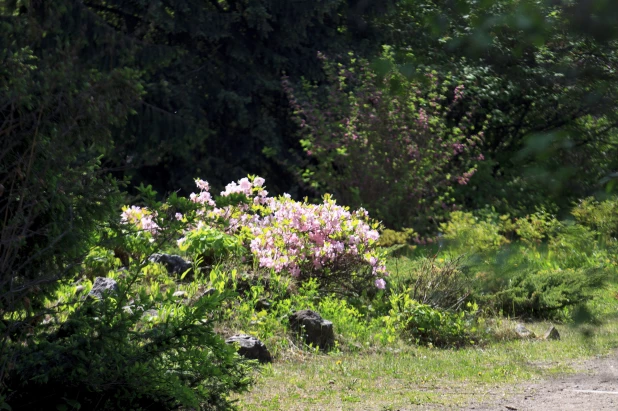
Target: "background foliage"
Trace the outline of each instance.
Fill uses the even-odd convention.
[[[458,346],[490,340],[485,316],[500,315],[570,321],[615,276],[617,147],[616,125],[618,12],[611,0],[540,1],[398,0],[371,2],[364,0],[287,1],[283,0],[58,0],[0,0],[0,387],[0,404],[25,405],[35,384],[45,385],[59,407],[102,406],[230,408],[228,393],[247,387],[247,368],[220,339],[226,328],[214,329],[217,318],[225,318],[231,329],[246,329],[277,342],[280,353],[292,349],[281,322],[295,309],[314,308],[330,314],[343,332],[336,344],[347,349],[405,341],[429,345]],[[245,252],[254,232],[233,236],[229,225],[200,228],[185,249],[172,242],[193,222],[181,215],[197,215],[196,203],[186,198],[197,176],[210,180],[213,192],[248,174],[265,176],[274,195],[291,193],[290,203],[309,208],[329,190],[340,205],[366,208],[386,229],[380,242],[372,232],[371,245],[380,256],[390,253],[389,265],[402,263],[406,269],[378,282],[382,290],[364,290],[344,299],[326,292],[314,275],[298,275],[294,282],[283,269],[274,272]],[[83,301],[76,290],[82,282],[88,287],[97,275],[119,279],[119,295],[96,302]],[[147,257],[158,251],[173,251],[193,260],[193,270],[176,278]],[[134,233],[117,227],[123,203],[149,207],[148,227]],[[139,294],[144,309],[168,313],[146,327],[132,305]],[[218,293],[199,304],[178,303],[174,289],[194,298],[208,286]],[[357,258],[376,269],[377,260],[368,254]],[[272,311],[256,308],[268,297]],[[168,372],[181,363],[188,374]],[[154,237],[142,230],[161,230],[167,234]],[[93,347],[104,356],[81,355]]]

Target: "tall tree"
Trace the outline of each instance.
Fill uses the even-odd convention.
[[[363,1],[328,0],[291,2],[283,0],[156,0],[152,1],[88,0],[82,3],[110,27],[136,46],[135,65],[144,73],[145,91],[143,104],[124,130],[119,131],[117,140],[127,143],[117,147],[117,159],[130,158],[142,168],[137,171],[137,179],[152,182],[161,191],[192,187],[192,179],[198,175],[218,185],[251,172],[265,174],[274,190],[291,189],[293,179],[289,172],[290,152],[299,148],[288,118],[288,106],[280,84],[282,74],[318,79],[323,77],[316,52],[328,50],[347,51],[350,47],[369,48],[374,44],[370,18],[386,10]]]
[[[383,19],[383,27],[398,54],[402,72],[411,67],[427,66],[455,78],[455,83],[464,84],[467,95],[473,98],[474,104],[480,103],[482,110],[475,110],[480,122],[489,117],[481,147],[486,160],[468,186],[462,189],[460,200],[473,208],[488,203],[505,206],[504,199],[520,210],[530,210],[540,203],[555,204],[568,210],[572,200],[599,189],[598,183],[614,170],[615,164],[610,153],[616,153],[618,80],[615,68],[618,57],[618,20],[611,18],[616,12],[606,0],[564,2],[548,1],[498,1],[437,0],[428,2],[400,1],[394,17]]]
[[[112,151],[113,145],[111,128],[123,126],[128,114],[140,98],[141,90],[138,74],[135,70],[119,66],[103,70],[98,68],[100,59],[117,40],[106,28],[99,25],[87,9],[57,8],[43,2],[22,3],[0,1],[0,25],[3,34],[0,38],[0,316],[22,307],[30,312],[49,288],[64,276],[70,275],[91,242],[93,232],[99,223],[117,212],[120,198],[116,182],[101,165],[101,158]]]

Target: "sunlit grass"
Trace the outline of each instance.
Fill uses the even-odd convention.
[[[244,410],[384,410],[409,409],[415,406],[456,408],[472,401],[491,401],[496,394],[505,390],[517,390],[517,383],[545,378],[555,374],[573,372],[575,363],[595,356],[606,355],[618,346],[618,302],[616,298],[617,286],[612,284],[599,291],[598,298],[589,304],[589,311],[597,317],[595,324],[587,322],[557,325],[561,335],[560,341],[526,340],[514,340],[490,344],[486,346],[447,350],[406,345],[401,340],[389,346],[355,353],[309,354],[291,356],[262,368],[257,377],[257,383],[249,393],[238,397],[240,408]],[[526,325],[538,335],[543,335],[551,323],[540,322]],[[501,326],[506,327],[514,324],[504,319]]]

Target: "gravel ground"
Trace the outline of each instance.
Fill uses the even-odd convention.
[[[576,374],[533,383],[519,385],[517,389],[521,393],[511,396],[507,394],[493,396],[500,399],[495,401],[469,405],[460,409],[477,410],[477,411],[498,410],[579,411],[618,410],[618,354],[616,353],[610,356],[589,360],[575,366]]]

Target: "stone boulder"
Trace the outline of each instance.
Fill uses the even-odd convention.
[[[329,350],[334,344],[335,339],[333,326],[332,322],[324,319],[317,312],[310,310],[301,310],[290,314],[289,321],[292,331],[301,337],[306,344],[310,344],[323,350]]]
[[[560,340],[560,335],[557,329],[552,325],[545,334],[543,338],[543,339],[548,340]]]
[[[200,292],[196,293],[191,299],[187,299],[186,303],[189,305],[193,305],[200,301],[203,298],[205,298],[212,295],[216,293],[217,291],[216,289],[211,287],[200,293]]]
[[[178,298],[185,297],[187,294],[187,292],[182,290],[179,290],[173,293],[173,297]]]
[[[197,298],[201,298],[210,296],[218,292],[217,291],[215,288],[211,287],[210,287],[197,296]]]
[[[272,362],[272,356],[264,344],[257,338],[249,335],[239,334],[226,339],[225,343],[230,344],[236,343],[239,345],[238,354],[248,359],[257,360],[261,363],[267,363]]]
[[[164,254],[156,253],[149,257],[149,261],[161,264],[165,267],[169,274],[174,274],[179,276],[188,270],[192,269],[193,266],[191,262],[188,261],[177,255]]]
[[[523,324],[519,323],[516,326],[515,331],[518,337],[523,339],[534,338],[536,337],[534,332],[533,332],[526,328]]]
[[[149,310],[144,311],[141,317],[143,319],[147,320],[153,318],[151,319],[155,319],[159,318],[159,314],[157,310],[153,309],[149,309]]]
[[[262,311],[262,310],[266,311],[270,310],[270,309],[272,305],[270,301],[264,298],[260,298],[256,303],[255,308],[258,311]]]
[[[106,293],[117,292],[119,289],[118,285],[116,281],[110,278],[102,277],[96,277],[92,288],[88,295],[91,298],[102,299]]]

